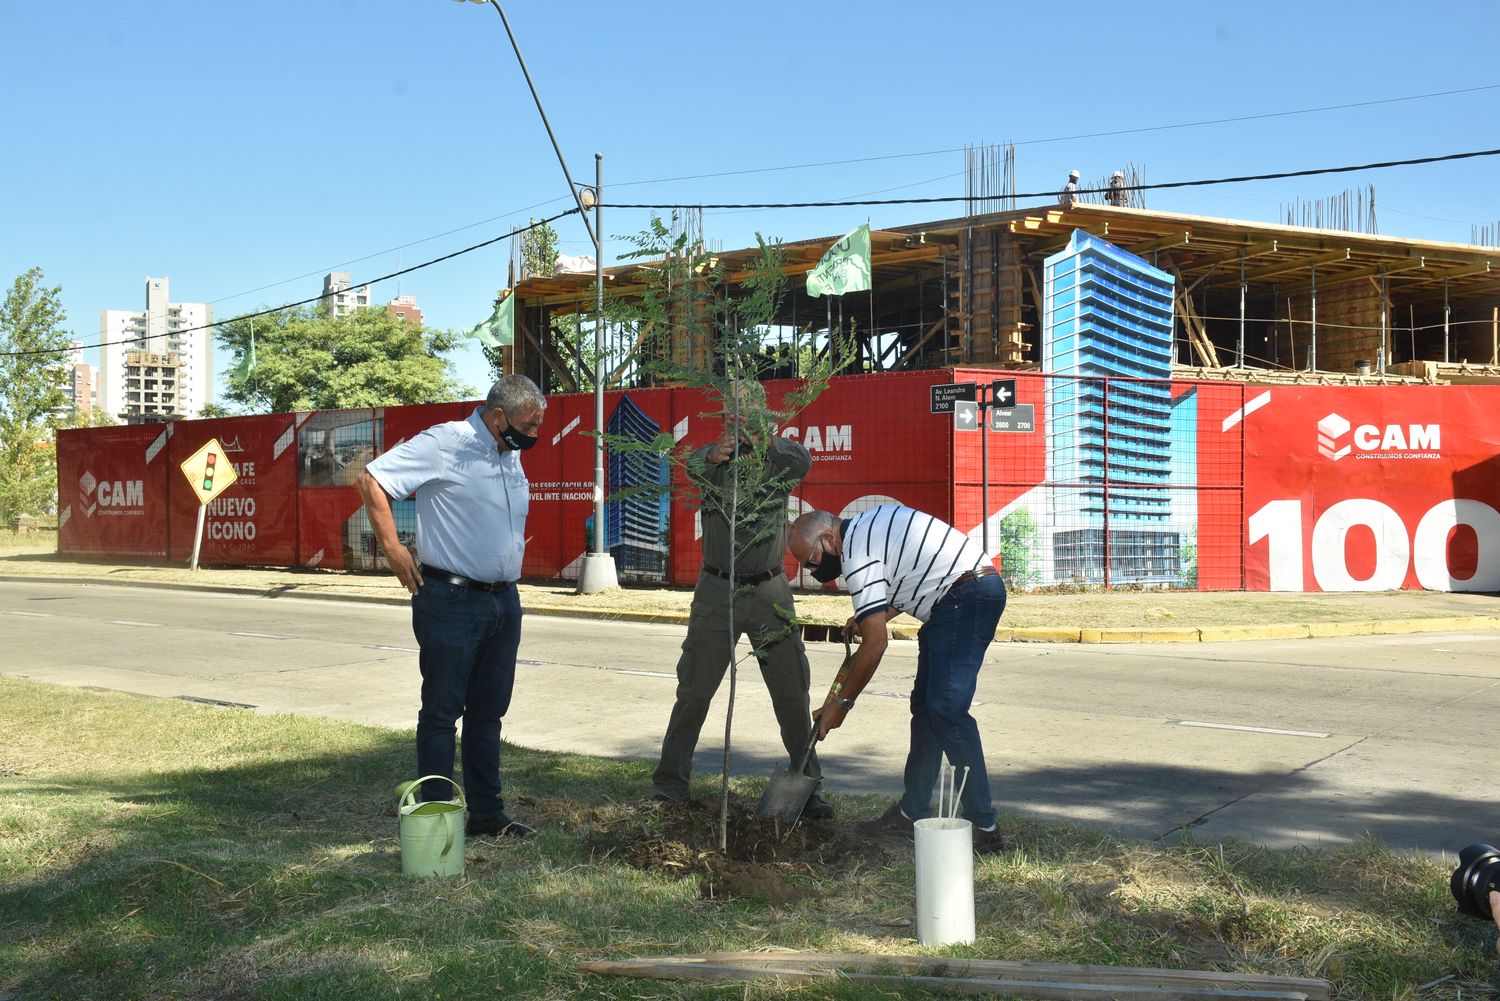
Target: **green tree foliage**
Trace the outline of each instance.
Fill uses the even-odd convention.
[[[1199,573],[1197,537],[1197,529],[1190,529],[1182,537],[1179,553],[1180,561],[1180,581],[1176,586],[1186,589],[1197,589]]]
[[[593,351],[592,327],[585,333],[581,331],[580,316],[575,313],[551,317],[552,343],[558,346],[561,356],[579,360],[579,390],[593,390]],[[539,221],[533,218],[528,221],[534,226],[520,236],[521,279],[553,276],[560,244],[559,235],[551,224],[534,225]],[[504,374],[502,348],[481,347],[481,352],[489,364],[495,379]],[[551,385],[540,387],[546,392],[560,391],[567,387]],[[594,302],[594,294],[591,289],[587,299]],[[517,337],[521,336],[517,320]]]
[[[58,416],[66,405],[69,335],[61,326],[66,316],[60,302],[60,287],[45,288],[41,269],[34,267],[16,278],[0,306],[0,524],[7,524],[19,514],[40,514],[52,509],[56,496],[54,431],[67,420]]]
[[[218,343],[235,354],[236,362],[221,397],[252,413],[414,404],[461,399],[473,394],[471,388],[456,381],[452,365],[442,356],[453,348],[457,338],[452,332],[418,327],[382,308],[356,309],[343,316],[333,316],[327,310],[300,308],[248,319],[230,320],[217,327]],[[242,365],[249,354],[253,326],[255,365]]]
[[[801,385],[785,395],[776,414],[754,405],[759,394],[739,387],[771,377],[766,346],[786,288],[785,254],[779,243],[765,241],[757,234],[758,252],[745,277],[730,284],[718,261],[653,217],[648,228],[630,239],[637,249],[625,257],[642,262],[643,288],[633,285],[629,298],[621,296],[605,302],[609,320],[637,333],[633,356],[626,361],[647,384],[676,384],[705,389],[710,398],[740,416],[742,449],[723,488],[701,480],[688,487],[683,499],[706,511],[719,511],[732,527],[731,573],[739,556],[777,530],[785,519],[782,497],[786,485],[777,483],[767,455],[780,426],[814,401],[826,388],[831,371],[828,351],[810,363]],[[606,435],[609,449],[627,458],[649,456],[691,471],[693,449],[675,442],[672,432],[664,432],[648,443],[623,435]],[[727,840],[729,758],[739,662],[731,648],[729,710],[726,720],[720,795],[720,846]],[[670,491],[688,478],[666,475],[661,481],[611,495],[616,500],[636,491]],[[701,340],[706,331],[710,357],[689,357],[680,350],[682,344]],[[797,628],[793,608],[778,609],[788,631]],[[734,604],[731,599],[722,610],[734,637]]]
[[[86,428],[114,426],[120,424],[116,418],[97,406],[93,406],[86,410],[82,409],[75,409],[70,418],[66,422],[66,426],[70,428]]]
[[[1023,508],[1017,508],[1003,518],[1000,525],[1001,574],[1008,588],[1024,590],[1038,583],[1041,575],[1033,565],[1038,528],[1030,512]]]

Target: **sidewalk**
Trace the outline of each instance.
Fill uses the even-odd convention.
[[[1012,594],[996,638],[1002,641],[1113,643],[1202,642],[1243,639],[1274,639],[1500,628],[1500,596],[1416,591],[1361,593],[1314,593],[1094,591],[1074,594]],[[209,567],[194,572],[180,565],[92,561],[13,545],[0,551],[0,581],[54,580],[91,584],[203,589],[269,597],[300,597],[405,604],[407,593],[392,576],[335,571]],[[686,624],[691,598],[690,588],[633,587],[580,596],[567,581],[519,584],[522,603],[529,614],[537,614]],[[808,640],[836,639],[836,630],[851,614],[847,597],[831,592],[797,594],[797,607]],[[893,638],[914,639],[918,624],[906,617],[891,624]]]

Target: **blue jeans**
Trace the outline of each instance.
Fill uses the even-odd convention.
[[[957,770],[956,777],[962,782],[966,765],[969,769],[961,802],[962,816],[981,829],[997,822],[979,729],[970,711],[980,669],[1006,602],[1006,589],[1000,576],[984,576],[957,586],[939,601],[918,634],[919,654],[917,673],[911,697],[910,747],[904,775],[905,792],[900,805],[905,814],[914,820],[933,816],[932,799],[944,754]]]
[[[514,586],[496,595],[428,577],[412,601],[413,631],[420,647],[421,703],[416,732],[418,776],[452,774],[455,756],[456,721],[464,717],[462,752],[464,793],[472,818],[492,819],[503,810],[500,774],[500,722],[511,700],[523,613]],[[422,799],[452,799],[452,788],[445,783],[426,782]]]

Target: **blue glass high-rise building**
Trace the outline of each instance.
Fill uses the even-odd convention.
[[[606,547],[616,560],[621,575],[637,579],[664,580],[667,543],[669,495],[668,490],[669,467],[666,459],[644,451],[625,451],[612,448],[608,454],[608,479],[612,494],[619,495],[605,503]],[[660,424],[645,414],[626,393],[608,418],[606,429],[611,436],[627,436],[643,443],[653,442],[660,430]]]
[[[1046,258],[1043,371],[1058,378],[1049,378],[1046,411],[1048,481],[1051,486],[1051,543],[1046,576],[1049,582],[1105,583],[1111,583],[1168,583],[1179,578],[1179,534],[1170,529],[1173,425],[1171,386],[1174,276],[1097,237],[1076,229],[1066,248]]]

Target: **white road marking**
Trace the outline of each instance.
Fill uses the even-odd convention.
[[[1330,737],[1332,733],[1324,732],[1300,731],[1293,730],[1215,723],[1197,721],[1175,720],[1169,722],[1184,726],[1279,735],[1325,739]]]
[[[290,637],[283,635],[244,631],[232,631],[227,634],[229,635],[256,638],[262,638],[282,640]]]
[[[147,622],[131,620],[108,620],[109,624],[114,624],[131,626],[159,628],[162,624],[151,622]]]
[[[8,614],[27,617],[52,617],[51,613],[44,613],[25,611],[9,611]]]
[[[364,647],[368,649],[397,652],[416,653],[421,652],[416,648],[409,648],[398,646],[375,644],[368,644]]]
[[[632,670],[627,670],[621,669],[613,672],[625,675],[648,677],[676,680],[677,675],[672,673]]]

